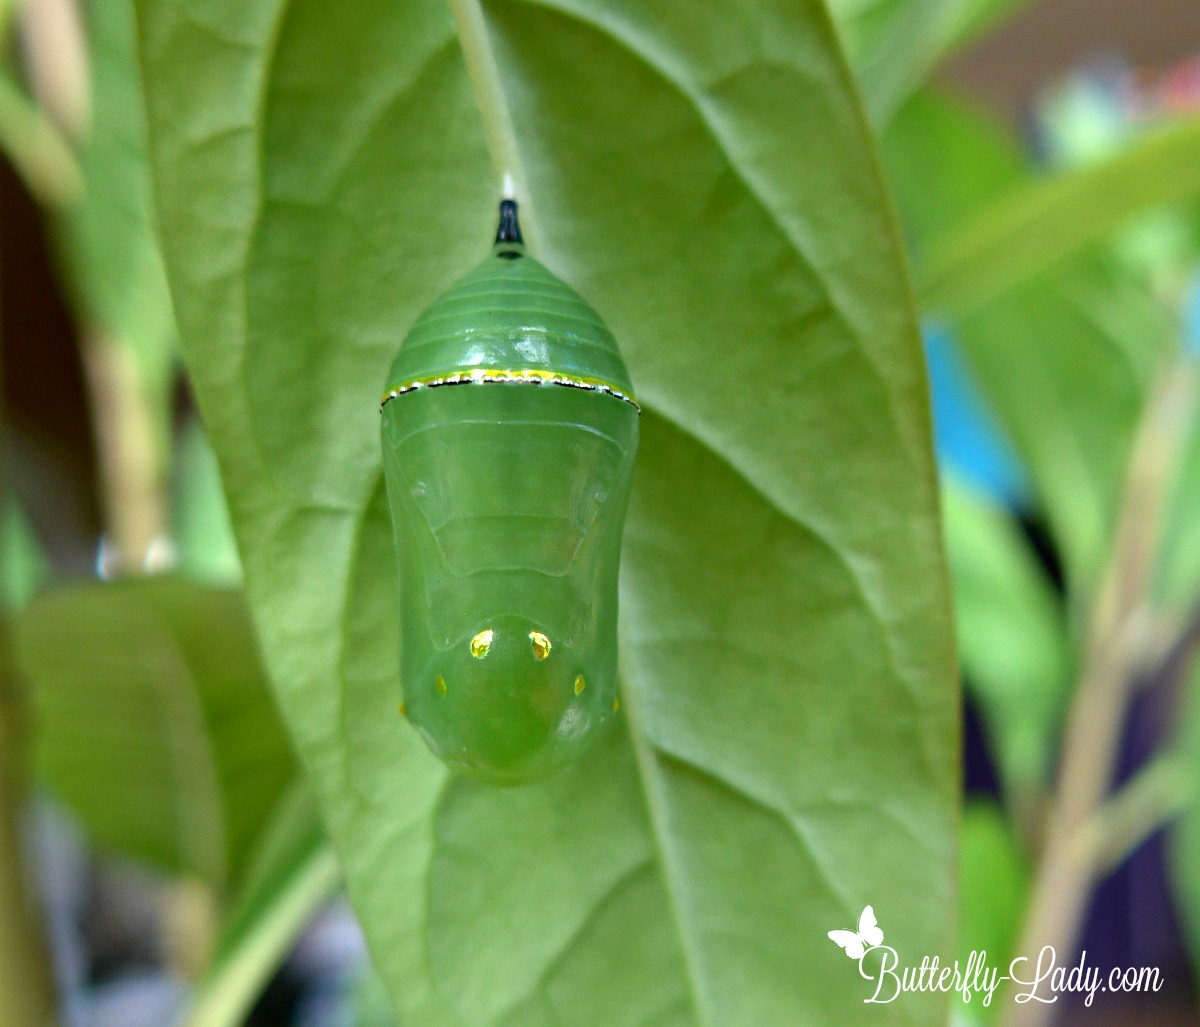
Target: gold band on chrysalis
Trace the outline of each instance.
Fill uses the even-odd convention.
[[[640,413],[640,406],[632,394],[600,379],[585,378],[560,372],[534,368],[516,370],[475,368],[442,376],[432,376],[414,379],[402,383],[389,390],[382,398],[381,407],[395,397],[425,388],[467,384],[513,383],[561,386],[610,395],[630,404]]]

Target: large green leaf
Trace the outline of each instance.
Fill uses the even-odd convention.
[[[596,304],[621,340],[646,409],[622,587],[626,721],[575,768],[536,786],[504,791],[448,776],[396,713],[398,647],[392,546],[380,478],[376,402],[387,365],[416,313],[487,250],[496,195],[481,119],[449,12],[440,2],[335,4],[164,0],[139,7],[155,177],[168,270],[189,362],[225,480],[249,591],[275,687],[315,788],[368,941],[405,1024],[837,1024],[857,1018],[866,985],[824,932],[851,923],[871,901],[904,953],[950,952],[958,713],[921,363],[901,254],[865,125],[823,7],[779,2],[750,15],[735,4],[602,6],[585,1],[489,3],[483,20],[510,112],[541,257]],[[945,1015],[938,996],[909,995],[873,1016],[882,1024],[931,1024]]]
[[[1151,381],[1174,342],[1171,320],[1146,287],[1101,251],[1092,250],[1063,261],[1032,280],[979,307],[955,325],[955,336],[976,382],[1027,466],[1077,595],[1084,594],[1105,553],[1130,442]],[[983,117],[950,100],[923,93],[896,120],[887,138],[888,163],[919,269],[933,240],[973,217],[1028,177],[1015,146]]]
[[[255,638],[241,594],[159,578],[69,587],[38,597],[16,623],[16,648],[19,668],[31,685],[36,727],[36,764],[41,775],[102,844],[170,870],[192,872],[218,884],[237,878],[264,819],[295,772],[289,744],[278,721],[259,661]]]

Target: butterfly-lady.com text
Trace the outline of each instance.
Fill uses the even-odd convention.
[[[998,988],[1010,980],[1017,990],[1012,994],[1016,1003],[1034,1002],[1053,1003],[1064,993],[1085,994],[1084,1005],[1091,1006],[1098,992],[1158,992],[1163,984],[1160,970],[1152,967],[1113,969],[1106,976],[1097,968],[1087,966],[1085,949],[1076,966],[1059,965],[1054,948],[1046,945],[1039,954],[1035,963],[1023,955],[1012,960],[1005,975],[988,963],[986,951],[972,951],[963,967],[957,960],[952,964],[943,964],[938,956],[924,957],[919,965],[901,968],[896,950],[883,944],[884,935],[871,904],[862,910],[856,930],[842,929],[828,932],[828,937],[851,959],[857,961],[861,977],[876,984],[874,994],[864,1000],[868,1004],[888,1004],[905,992],[956,992],[966,1004],[979,997],[983,1006],[989,1006]]]
[[[1091,1006],[1098,993],[1159,992],[1163,982],[1160,971],[1154,967],[1114,968],[1106,974],[1098,968],[1087,964],[1087,951],[1082,952],[1076,965],[1069,967],[1058,963],[1054,947],[1045,946],[1035,960],[1020,955],[1011,961],[1006,976],[988,962],[986,951],[972,951],[963,967],[957,960],[952,964],[942,964],[938,957],[924,957],[919,965],[900,968],[897,952],[889,946],[878,946],[867,950],[859,961],[860,976],[876,984],[874,993],[864,1001],[869,1004],[888,1004],[905,992],[957,992],[966,1004],[978,997],[984,1007],[990,1005],[998,988],[1010,980],[1014,988],[1012,999],[1019,1004],[1031,1002],[1054,1003],[1064,994],[1082,994],[1084,1006]]]

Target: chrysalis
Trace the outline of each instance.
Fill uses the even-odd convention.
[[[383,400],[382,448],[400,575],[401,674],[405,699],[401,709],[445,763],[492,781],[514,783],[531,779],[572,762],[617,708],[617,590],[620,548],[638,436],[638,407],[616,342],[595,311],[575,292],[524,251],[514,201],[504,200],[493,254],[418,317],[392,366]]]

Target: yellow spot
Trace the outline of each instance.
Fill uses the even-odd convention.
[[[619,698],[614,697],[613,704],[613,711],[616,712],[618,711],[620,707]]]
[[[489,651],[494,635],[492,629],[486,629],[476,634],[471,640],[469,647],[472,656],[478,659],[486,657]]]
[[[442,695],[446,695],[447,689],[446,683],[443,675],[438,674],[435,681],[435,685],[438,692]]]
[[[576,695],[580,695],[584,690],[586,683],[583,675],[581,674],[576,677],[574,684],[574,691]]]
[[[402,701],[399,705],[398,709],[401,716],[406,716],[406,704]]]
[[[549,655],[552,648],[552,644],[548,636],[541,632],[532,630],[529,634],[533,647],[534,655],[537,660],[545,660]]]

